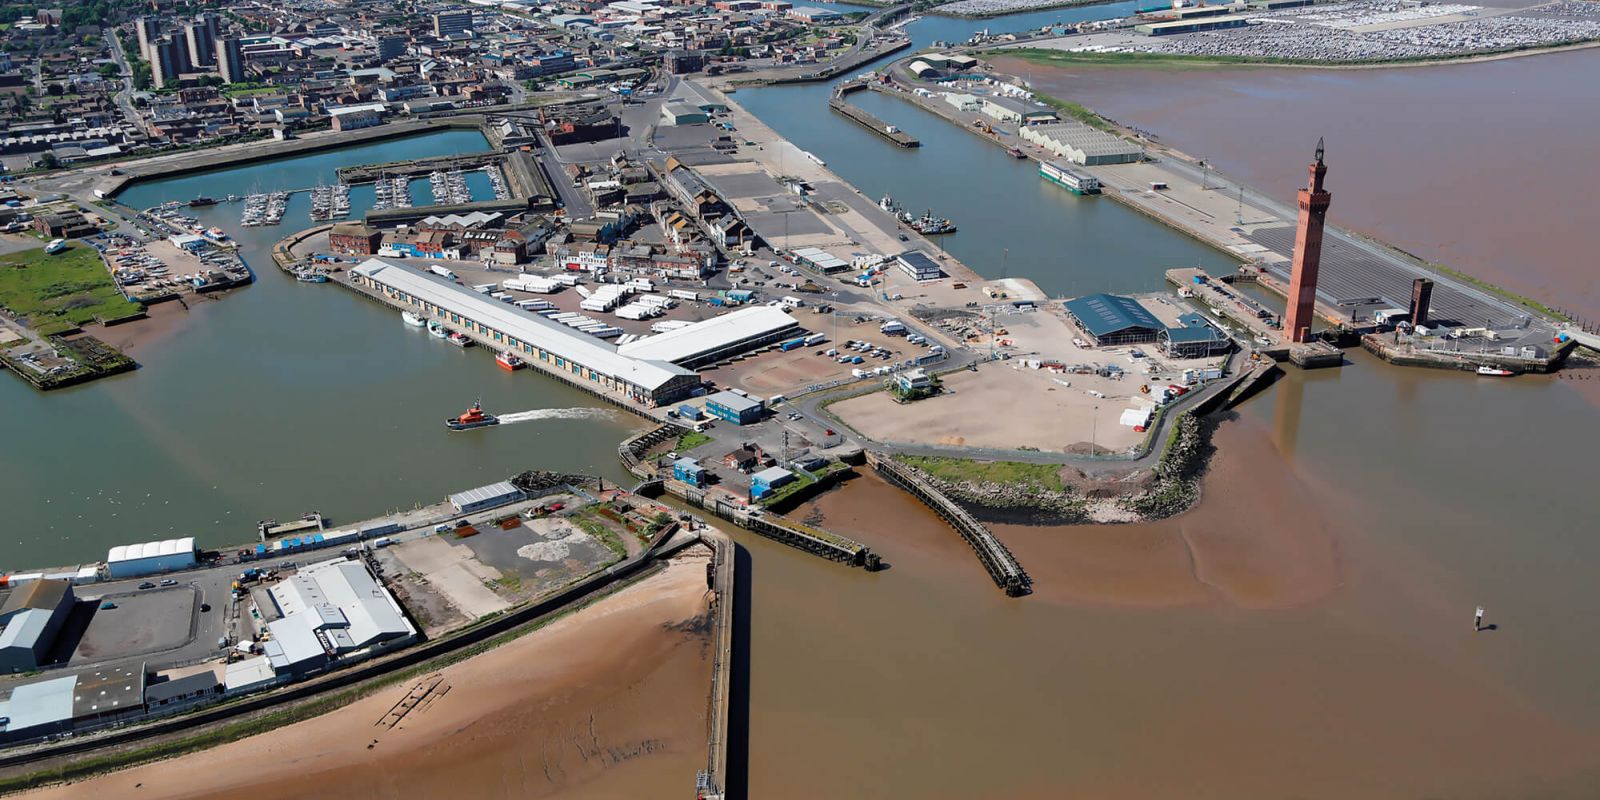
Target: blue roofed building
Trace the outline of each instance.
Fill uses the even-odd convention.
[[[1180,326],[1164,329],[1159,342],[1167,355],[1174,358],[1200,358],[1228,352],[1232,346],[1232,340],[1202,315],[1191,312],[1179,317]]]
[[[1156,342],[1167,328],[1136,300],[1132,298],[1101,293],[1066,301],[1065,308],[1096,347]]]

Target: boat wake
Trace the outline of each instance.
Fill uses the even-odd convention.
[[[533,421],[575,419],[596,419],[603,420],[614,419],[617,412],[611,409],[597,408],[556,408],[554,409],[540,409],[499,415],[499,420],[502,425]]]

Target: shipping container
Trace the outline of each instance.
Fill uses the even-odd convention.
[[[798,338],[784,342],[780,347],[782,351],[787,352],[806,346],[807,342],[805,338]]]

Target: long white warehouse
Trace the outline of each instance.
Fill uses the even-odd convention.
[[[779,340],[800,327],[793,318],[780,309],[763,306],[744,309],[620,347],[550,319],[495,300],[464,287],[406,265],[371,258],[350,271],[352,283],[379,293],[391,302],[474,337],[495,348],[522,353],[527,361],[548,371],[571,374],[572,379],[593,383],[595,387],[650,406],[665,405],[689,396],[703,383],[692,368]]]
[[[799,323],[784,310],[760,304],[620,346],[619,353],[629,357],[670,362],[690,369],[712,363],[801,333]]]

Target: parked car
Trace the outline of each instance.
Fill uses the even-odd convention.
[[[146,581],[138,585],[138,588],[142,590],[152,589],[156,587],[156,584]]]
[[[102,610],[109,610],[117,608],[116,603],[110,600],[106,600],[101,603],[99,607]]]
[[[167,578],[169,579],[164,579],[159,582],[159,586],[168,587],[175,586],[179,583],[175,579]]]

